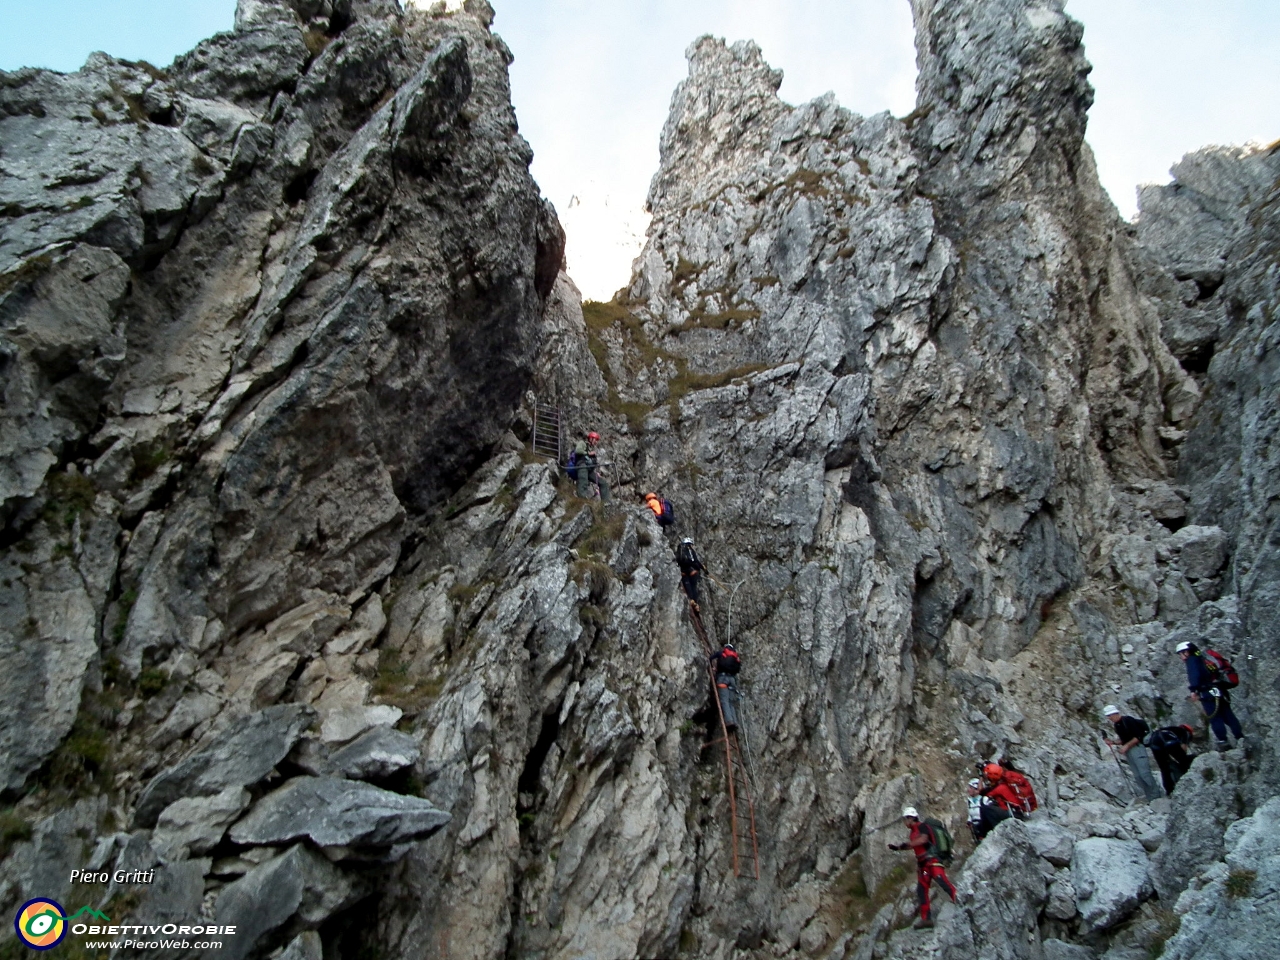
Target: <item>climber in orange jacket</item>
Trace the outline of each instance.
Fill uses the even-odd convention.
[[[673,525],[675,521],[673,509],[669,500],[659,497],[655,492],[650,492],[644,495],[644,504],[654,515],[656,523],[661,527],[665,527]]]

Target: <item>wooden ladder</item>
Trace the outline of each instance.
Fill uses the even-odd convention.
[[[563,432],[559,407],[550,407],[538,403],[535,398],[531,445],[532,451],[535,455],[549,458],[555,461],[558,466],[564,463],[563,445]]]
[[[722,743],[725,750],[726,782],[729,796],[733,876],[760,880],[758,846],[751,781],[743,756],[737,730],[728,731],[717,686],[714,668],[708,663],[708,671],[713,702],[715,703],[722,738],[704,743],[702,749]],[[711,652],[711,644],[698,611],[690,607],[690,615],[696,632],[709,658]]]

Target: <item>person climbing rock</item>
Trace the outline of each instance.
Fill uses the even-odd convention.
[[[1166,793],[1171,795],[1176,784],[1189,768],[1193,760],[1186,750],[1194,735],[1194,729],[1188,724],[1175,726],[1163,727],[1152,732],[1148,738],[1147,745],[1161,772],[1162,782]]]
[[[1222,751],[1228,748],[1227,731],[1229,727],[1239,747],[1245,747],[1245,740],[1240,723],[1232,710],[1227,687],[1234,684],[1221,665],[1213,662],[1193,642],[1185,641],[1177,645],[1176,652],[1186,666],[1188,686],[1191,693],[1188,699],[1193,701],[1198,700],[1213,732],[1215,750]]]
[[[714,674],[717,696],[719,700],[726,730],[730,732],[736,730],[738,723],[737,711],[738,691],[736,678],[741,666],[739,654],[731,643],[726,643],[721,649],[711,654],[710,659]]]
[[[1012,817],[1010,813],[982,793],[983,784],[979,778],[970,779],[966,789],[968,809],[967,814],[967,822],[976,845],[981,842],[990,831],[1001,822]]]
[[[1152,775],[1148,753],[1144,745],[1150,729],[1147,723],[1139,718],[1122,715],[1118,707],[1108,704],[1103,711],[1104,716],[1113,726],[1117,735],[1116,741],[1107,737],[1106,742],[1117,750],[1126,760],[1147,801],[1157,799],[1161,794]]]
[[[598,485],[601,502],[610,502],[610,489],[608,483],[601,478],[598,471],[600,465],[599,436],[597,432],[592,431],[580,436],[574,448],[573,459],[576,470],[576,492],[578,497],[585,499],[590,495],[590,484]]]
[[[604,464],[603,453],[599,446],[600,434],[593,431],[587,434],[588,451],[589,459],[588,480],[597,486],[602,504],[611,501],[611,492],[609,484],[604,478],[600,469]]]
[[[1011,769],[1007,769],[996,763],[987,763],[981,768],[986,785],[982,793],[999,807],[1018,819],[1024,819],[1038,806],[1031,784],[1024,775]]]
[[[699,578],[704,568],[699,559],[695,550],[692,538],[685,537],[681,541],[676,551],[675,560],[681,572],[681,580],[682,586],[690,602],[691,608],[696,612],[700,611],[698,600]]]
[[[953,903],[956,899],[956,891],[939,858],[939,838],[935,826],[921,821],[917,809],[909,806],[903,809],[902,818],[910,833],[907,843],[903,844],[888,843],[888,848],[895,851],[912,850],[915,854],[917,862],[917,899],[920,906],[920,918],[912,925],[917,928],[933,927],[929,888],[935,880],[947,892]]]
[[[668,527],[675,524],[674,511],[670,501],[665,498],[661,498],[654,492],[644,494],[644,504],[654,514],[655,522],[662,528]]]

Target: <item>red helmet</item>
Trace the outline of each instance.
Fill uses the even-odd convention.
[[[588,440],[596,441],[600,439],[600,435],[596,432],[590,432],[586,435]]]
[[[995,763],[988,763],[983,769],[983,774],[988,780],[997,781],[1003,778],[1004,771],[1002,767]]]

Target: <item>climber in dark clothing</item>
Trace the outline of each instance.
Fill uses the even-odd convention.
[[[1215,740],[1215,749],[1222,751],[1228,748],[1227,733],[1228,726],[1237,741],[1237,745],[1243,745],[1244,737],[1240,723],[1231,709],[1230,700],[1227,690],[1220,686],[1217,674],[1208,664],[1196,644],[1185,641],[1176,646],[1176,652],[1184,662],[1187,670],[1188,687],[1192,694],[1187,699],[1198,700],[1206,717],[1209,721]]]
[[[1160,770],[1164,788],[1167,794],[1172,794],[1174,786],[1191,765],[1192,759],[1187,752],[1186,746],[1191,742],[1195,730],[1189,725],[1183,724],[1178,726],[1162,727],[1151,733],[1148,739],[1148,747]]]
[[[737,708],[738,693],[736,677],[740,669],[740,658],[734,646],[727,642],[720,650],[712,653],[710,659],[715,677],[716,694],[719,700],[726,730],[732,732],[738,727]]]
[[[920,918],[914,923],[915,928],[932,927],[933,923],[929,893],[930,884],[935,881],[947,892],[953,903],[956,899],[956,891],[936,853],[937,841],[933,828],[920,820],[917,810],[912,806],[903,809],[903,821],[911,831],[906,844],[887,844],[890,850],[913,850],[917,860],[917,898],[920,909]]]
[[[691,607],[695,612],[699,611],[698,598],[698,580],[704,568],[695,552],[692,539],[687,537],[682,539],[675,556],[675,560],[680,569],[682,586],[690,602]]]
[[[967,821],[976,844],[981,842],[990,831],[1001,822],[1012,817],[1011,813],[982,793],[983,785],[981,780],[974,778],[967,783]]]

